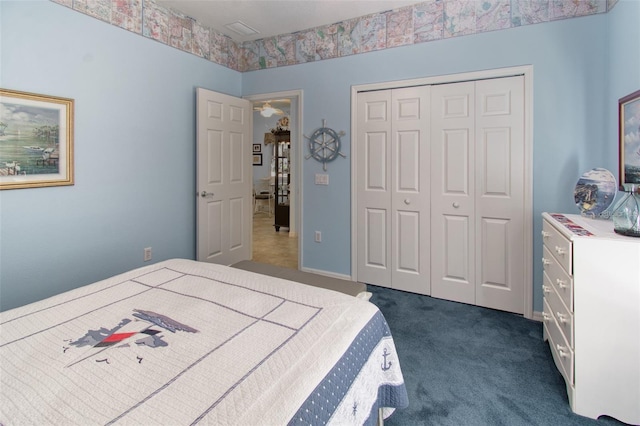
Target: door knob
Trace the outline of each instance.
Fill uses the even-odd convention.
[[[404,200],[404,202],[406,205],[410,205],[411,201],[411,200],[407,198],[407,199]]]
[[[451,205],[455,208],[459,208],[460,204],[457,202],[455,202]]]
[[[202,198],[206,198],[209,197],[209,198],[214,196],[214,193],[205,191],[202,191],[200,194],[200,195]]]

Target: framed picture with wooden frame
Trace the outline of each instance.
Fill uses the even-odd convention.
[[[257,143],[259,144],[253,144],[253,153],[261,153],[261,144]]]
[[[639,90],[619,99],[619,185],[621,190],[630,191],[634,191],[640,187],[640,90]]]
[[[12,189],[72,185],[74,184],[73,141],[74,117],[74,100],[66,98],[23,92],[5,89],[0,89],[0,190]]]
[[[262,154],[260,153],[256,154],[255,152],[253,155],[253,166],[262,166]]]

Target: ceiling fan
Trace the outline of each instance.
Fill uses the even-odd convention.
[[[284,115],[284,113],[281,109],[272,107],[269,101],[265,101],[262,106],[256,106],[254,107],[254,111],[259,111],[262,116],[266,117],[270,117],[275,114],[276,115]]]

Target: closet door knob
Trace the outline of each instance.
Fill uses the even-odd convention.
[[[404,200],[404,202],[406,205],[410,205],[411,204],[411,200],[407,198],[407,199]]]
[[[455,208],[459,208],[460,204],[457,202],[455,202],[451,205]]]
[[[215,194],[210,192],[204,191],[203,190],[200,194],[200,195],[202,198],[213,197],[214,195]]]

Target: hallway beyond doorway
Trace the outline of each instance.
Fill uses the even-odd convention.
[[[253,256],[252,260],[256,262],[270,264],[292,269],[298,269],[298,239],[289,237],[289,232],[282,228],[277,233],[274,228],[274,216],[269,217],[267,214],[258,214],[253,216]]]

